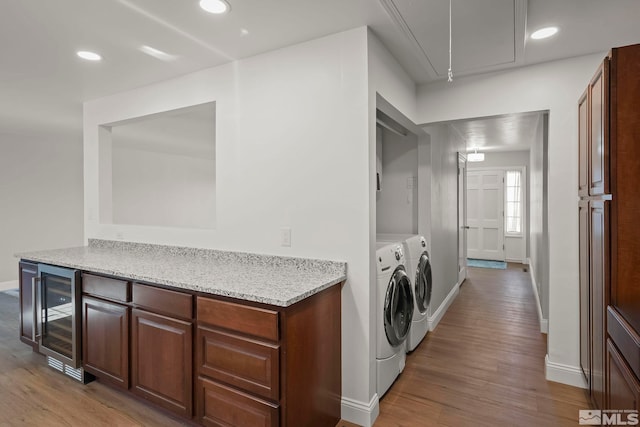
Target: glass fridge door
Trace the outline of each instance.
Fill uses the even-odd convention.
[[[77,305],[79,301],[78,295],[79,287],[79,271],[40,264],[39,269],[40,286],[39,291],[39,317],[38,321],[40,328],[40,352],[58,359],[63,362],[76,368],[80,366],[79,347],[79,323]]]

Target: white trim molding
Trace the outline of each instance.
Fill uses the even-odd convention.
[[[540,332],[548,335],[548,320],[543,317],[541,306],[541,303],[536,283],[535,274],[529,258],[528,257],[527,262],[529,266],[530,277],[533,291],[535,300],[538,317],[540,325]]]
[[[376,392],[368,403],[344,397],[341,400],[341,418],[346,421],[365,427],[372,427],[379,414],[379,397],[377,393]]]
[[[552,381],[569,385],[585,389],[587,388],[587,384],[582,373],[582,371],[579,367],[552,362],[549,359],[548,353],[545,357],[545,376],[548,381]]]
[[[0,291],[3,291],[13,289],[17,289],[19,286],[18,280],[12,280],[8,281],[0,282]]]
[[[433,331],[437,326],[451,304],[457,296],[459,292],[460,284],[456,283],[451,290],[447,296],[438,308],[433,314],[428,317],[429,331]]]

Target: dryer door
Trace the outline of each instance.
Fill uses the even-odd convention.
[[[415,289],[414,289],[417,307],[421,314],[425,314],[430,303],[432,292],[432,275],[430,259],[426,251],[422,253],[419,261],[414,284]]]
[[[389,342],[392,347],[396,347],[404,342],[409,332],[413,315],[413,296],[410,281],[403,267],[398,267],[394,272],[388,286],[385,297],[384,310],[384,326],[386,335]]]

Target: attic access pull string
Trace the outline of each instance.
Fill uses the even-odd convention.
[[[448,82],[452,82],[453,80],[452,63],[452,0],[449,0],[449,59],[448,78]]]

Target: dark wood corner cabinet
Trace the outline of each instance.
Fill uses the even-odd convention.
[[[35,350],[37,349],[35,316],[36,308],[35,302],[36,286],[36,280],[38,272],[38,265],[31,262],[19,261],[19,291],[20,313],[20,340],[29,345]]]
[[[341,285],[336,285],[288,307],[272,306],[136,282],[125,278],[109,277],[84,271],[82,278],[82,367],[104,384],[125,390],[175,415],[206,426],[289,426],[335,426],[340,418],[341,382]],[[38,264],[20,262],[21,310],[30,315],[33,311],[32,296]],[[35,332],[30,321],[34,316],[26,315],[21,318],[20,337],[25,343],[33,345]]]
[[[580,363],[587,382],[592,404],[601,409],[640,410],[640,224],[640,193],[638,185],[640,181],[640,45],[612,49],[600,66],[578,103],[579,129],[579,208],[580,324]]]

